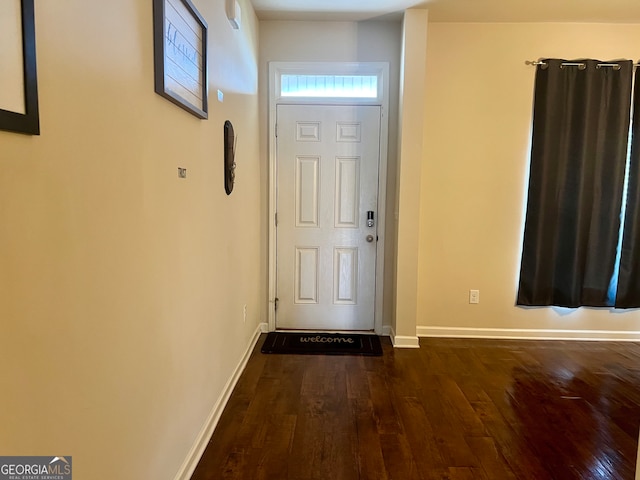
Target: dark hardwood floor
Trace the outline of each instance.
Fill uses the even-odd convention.
[[[633,480],[640,420],[640,347],[639,343],[436,339],[421,339],[421,349],[394,349],[385,337],[383,357],[267,355],[259,353],[264,337],[259,341],[191,480],[239,479],[244,480],[468,480],[530,480]]]

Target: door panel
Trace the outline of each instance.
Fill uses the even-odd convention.
[[[367,211],[377,211],[380,132],[380,106],[336,106],[278,105],[277,110],[277,192],[276,267],[278,307],[276,314],[276,328],[283,329],[349,330],[372,330],[374,326],[376,246],[376,227],[367,227]]]

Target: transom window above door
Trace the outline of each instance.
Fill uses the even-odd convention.
[[[271,79],[274,83],[271,89],[274,103],[285,103],[296,104],[300,103],[368,105],[382,105],[384,99],[387,94],[388,88],[385,84],[388,77],[388,64],[379,62],[351,63],[330,63],[270,62]]]
[[[283,74],[280,78],[280,95],[283,97],[313,97],[317,98],[338,97],[342,98],[346,97],[361,98],[377,98],[378,94],[377,84],[378,78],[376,75],[313,75],[305,74],[301,75],[289,74]]]

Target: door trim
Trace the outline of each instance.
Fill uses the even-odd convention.
[[[303,105],[307,104],[338,105],[379,105],[381,109],[378,184],[378,198],[377,211],[378,239],[376,250],[375,306],[374,330],[377,335],[383,335],[383,314],[386,206],[386,195],[389,119],[388,113],[389,95],[389,64],[385,62],[334,63],[316,62],[269,62],[269,130],[268,134],[269,156],[269,226],[268,293],[269,297],[268,314],[268,331],[275,331],[276,281],[276,200],[277,196],[276,171],[276,106],[282,104]],[[277,90],[281,73],[293,71],[301,73],[318,74],[377,73],[382,81],[381,95],[376,100],[368,99],[364,100],[335,98],[316,101],[308,99],[282,98]]]

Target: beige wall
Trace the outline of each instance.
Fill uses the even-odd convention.
[[[617,59],[621,58],[640,59],[640,25],[568,24],[461,24],[431,23],[428,30],[426,96],[425,100],[426,128],[421,190],[418,326],[455,328],[544,329],[640,331],[640,316],[637,311],[622,312],[583,308],[572,311],[548,308],[528,309],[515,307],[526,190],[533,86],[535,70],[523,62],[541,57]],[[480,305],[468,305],[469,289],[480,289]]]
[[[395,297],[395,314],[391,338],[395,346],[414,347],[420,346],[416,334],[416,324],[417,306],[419,293],[417,281],[419,270],[417,261],[419,245],[421,171],[423,162],[425,118],[426,114],[424,107],[428,18],[427,9],[410,9],[405,12],[403,24],[402,66],[399,96],[400,100],[397,193],[396,203],[398,211],[397,243],[394,293]]]
[[[264,21],[260,23],[260,122],[264,126],[261,137],[262,169],[262,185],[266,188],[262,196],[264,203],[263,212],[264,228],[268,229],[268,174],[269,170],[268,143],[268,102],[269,94],[268,63],[272,61],[341,62],[388,62],[390,71],[389,131],[387,175],[387,197],[385,247],[385,282],[383,324],[390,325],[393,314],[393,282],[395,239],[395,205],[398,102],[401,38],[401,22],[393,20],[370,20],[358,22]],[[267,245],[263,249],[263,255],[268,256]],[[265,283],[269,279],[265,271]]]
[[[223,0],[194,2],[209,24],[210,74],[210,119],[201,121],[154,93],[151,0],[116,0],[104,2],[36,2],[36,26],[42,136],[36,137],[0,132],[0,380],[0,451],[4,455],[72,455],[75,479],[173,479],[252,338],[264,310],[260,295],[260,183],[257,105],[257,21],[249,1],[242,0],[242,31],[232,31],[225,17]],[[239,140],[237,148],[237,185],[229,198],[223,190],[222,133],[225,119],[233,120]],[[177,166],[187,167],[188,179],[177,179]],[[224,104],[215,101],[218,87],[225,93]],[[243,304],[248,305],[248,320],[243,323]]]

